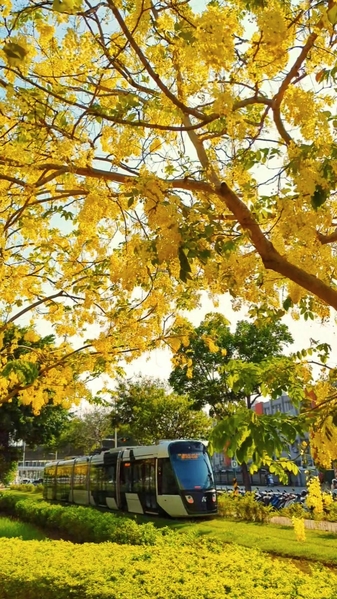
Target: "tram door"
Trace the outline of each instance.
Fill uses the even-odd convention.
[[[121,462],[120,465],[119,480],[120,484],[119,489],[119,503],[120,501],[119,509],[127,511],[128,508],[127,503],[126,494],[131,492],[132,488],[132,472],[131,461]]]
[[[156,485],[156,458],[150,458],[148,459],[141,459],[133,462],[133,492],[137,494],[145,512],[157,512]]]
[[[144,461],[145,476],[144,477],[144,508],[150,511],[155,510],[157,506],[156,493],[156,474],[155,467],[156,459],[148,459]]]

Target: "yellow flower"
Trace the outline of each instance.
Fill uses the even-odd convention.
[[[292,521],[297,541],[303,542],[306,538],[305,531],[305,527],[303,518],[293,517],[292,516]]]

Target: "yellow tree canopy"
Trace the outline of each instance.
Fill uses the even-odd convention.
[[[133,357],[163,342],[175,343],[165,319],[177,310],[195,306],[199,290],[205,289],[215,295],[229,291],[235,299],[278,307],[281,298],[293,315],[326,316],[330,305],[337,309],[337,290],[335,278],[337,208],[335,202],[337,170],[337,125],[334,84],[337,71],[335,49],[336,3],[287,0],[218,0],[196,3],[177,0],[92,0],[1,1],[0,24],[3,40],[0,53],[0,294],[4,325],[29,312],[33,318],[40,313],[54,325],[58,336],[81,334],[87,355],[85,369],[104,367],[122,355]],[[101,328],[99,338],[90,327],[94,324]]]
[[[5,402],[12,402],[13,398],[23,404],[32,406],[34,413],[38,414],[46,404],[61,405],[68,410],[75,403],[79,404],[82,399],[91,399],[91,395],[86,386],[86,381],[83,375],[84,362],[83,358],[80,362],[76,359],[76,354],[66,342],[56,345],[54,335],[49,335],[41,338],[32,328],[24,328],[9,324],[0,336],[0,417],[2,412],[1,407]]]

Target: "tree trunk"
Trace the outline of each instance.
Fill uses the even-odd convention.
[[[251,479],[250,474],[248,470],[247,464],[244,462],[242,462],[241,466],[243,479],[243,483],[245,488],[245,491],[250,492],[251,492],[252,489],[251,484]]]

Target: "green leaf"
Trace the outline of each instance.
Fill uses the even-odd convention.
[[[316,210],[325,203],[327,199],[329,194],[328,190],[324,189],[321,185],[316,185],[316,188],[311,200],[312,207]]]
[[[80,0],[53,0],[53,10],[57,12],[73,14],[80,11],[82,6],[82,1]]]
[[[22,360],[12,360],[6,364],[2,371],[2,376],[7,377],[13,372],[17,375],[21,383],[26,385],[34,382],[38,376],[39,370],[37,364]]]
[[[178,256],[180,264],[180,270],[179,277],[183,282],[187,282],[188,279],[192,279],[191,274],[190,276],[191,271],[191,267],[190,265],[187,257],[182,246],[179,247]]]
[[[284,310],[286,311],[293,306],[293,302],[290,296],[288,296],[284,301],[282,305]]]
[[[16,43],[12,42],[7,42],[3,49],[6,56],[9,64],[13,66],[20,66],[24,60],[28,52],[24,47]]]
[[[331,8],[327,11],[327,15],[330,22],[333,25],[337,24],[337,4],[335,3],[333,3]]]

